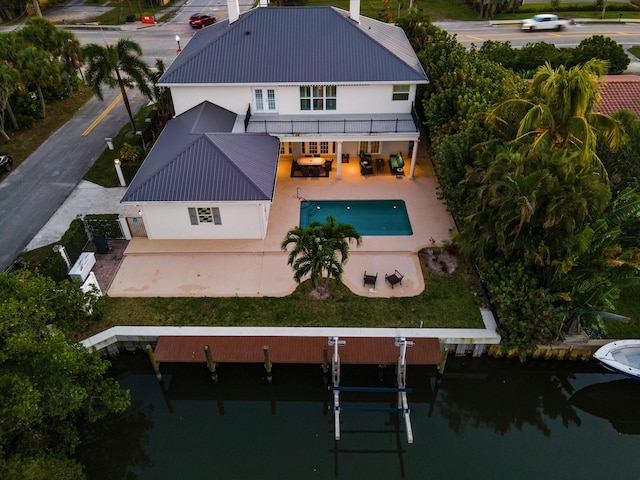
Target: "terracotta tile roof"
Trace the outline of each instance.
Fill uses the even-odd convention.
[[[621,109],[625,109],[634,113],[637,119],[640,119],[640,76],[634,75],[609,75],[602,78],[600,89],[600,100],[597,111],[609,115]]]

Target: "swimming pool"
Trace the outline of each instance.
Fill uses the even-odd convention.
[[[404,200],[352,200],[308,201],[301,201],[300,214],[300,226],[303,228],[315,221],[323,224],[328,216],[332,216],[340,223],[350,223],[362,236],[393,236],[412,235],[412,229]]]

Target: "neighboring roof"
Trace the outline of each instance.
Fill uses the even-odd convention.
[[[597,109],[600,113],[608,114],[609,115],[623,109],[629,110],[635,114],[636,118],[640,120],[640,76],[632,75],[607,75],[602,78],[599,91],[600,99]]]
[[[150,202],[216,202],[239,201],[271,201],[273,196],[279,151],[279,139],[265,134],[237,134],[231,133],[237,115],[208,102],[204,102],[168,122],[126,192],[121,202],[139,203]]]
[[[428,83],[428,79],[403,30],[397,26],[361,16],[360,23],[351,20],[348,12],[332,7],[257,7],[245,13],[235,22],[222,21],[197,32],[160,79],[159,85],[221,84],[323,84],[387,82]]]

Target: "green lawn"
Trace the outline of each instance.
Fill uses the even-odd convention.
[[[87,336],[117,325],[232,326],[295,326],[384,327],[389,328],[402,327],[423,328],[484,328],[479,309],[483,299],[473,294],[479,290],[477,277],[461,268],[451,275],[435,274],[424,269],[425,291],[416,297],[394,298],[369,298],[356,295],[343,285],[332,282],[332,295],[327,300],[315,300],[310,295],[312,287],[309,281],[303,282],[292,295],[286,297],[200,298],[118,298],[104,297],[102,303],[104,310],[103,321],[93,324],[87,332],[79,332],[79,337]],[[420,261],[424,266],[424,255]]]

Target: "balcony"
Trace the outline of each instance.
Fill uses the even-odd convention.
[[[255,133],[266,133],[274,135],[292,135],[296,136],[313,135],[353,135],[396,134],[419,133],[417,116],[415,112],[403,114],[375,114],[345,115],[341,116],[335,115],[285,115],[261,114],[253,115],[248,110],[245,122],[246,132]]]

